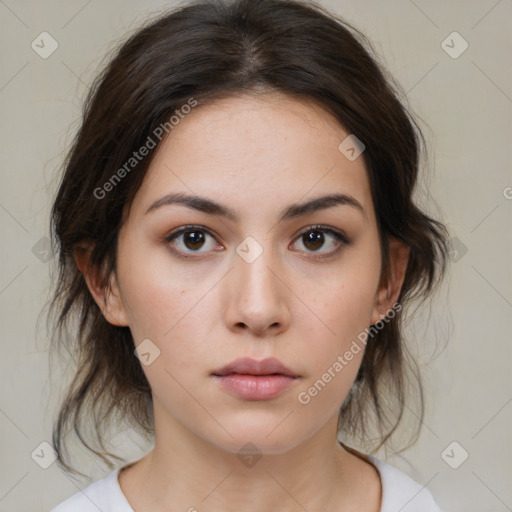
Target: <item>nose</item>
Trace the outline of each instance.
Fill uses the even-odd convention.
[[[275,335],[289,328],[291,315],[289,305],[291,290],[287,287],[283,268],[270,255],[270,250],[264,250],[254,261],[248,262],[238,255],[234,256],[234,269],[228,274],[229,284],[226,290],[227,294],[226,299],[228,303],[225,313],[225,318],[228,328],[238,331],[247,329],[258,336]]]

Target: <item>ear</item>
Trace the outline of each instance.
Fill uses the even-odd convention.
[[[410,248],[401,241],[395,238],[389,238],[389,265],[388,270],[382,277],[375,298],[375,302],[371,321],[373,325],[383,318],[398,300],[404,279],[409,257]]]
[[[83,275],[90,292],[106,320],[113,325],[120,326],[126,326],[129,324],[126,312],[121,296],[115,273],[112,274],[107,285],[102,287],[102,270],[92,266],[90,262],[90,258],[92,251],[91,247],[77,246],[74,250],[74,255],[75,261],[80,271]]]

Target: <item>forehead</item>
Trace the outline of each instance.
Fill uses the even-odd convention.
[[[363,206],[368,215],[372,214],[371,194],[363,157],[350,161],[339,149],[339,145],[350,134],[333,116],[314,103],[289,97],[280,93],[228,97],[203,106],[197,106],[184,116],[160,145],[131,207],[137,215],[143,215],[152,204],[166,194],[177,192],[210,197],[230,206],[242,216],[246,210],[257,208],[260,212],[276,213],[282,211],[283,205],[329,193],[344,193],[355,197]]]

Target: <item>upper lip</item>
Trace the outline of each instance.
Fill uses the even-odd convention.
[[[260,361],[249,358],[241,358],[233,361],[222,368],[213,372],[213,375],[218,376],[224,376],[230,374],[259,375],[266,375],[279,374],[292,377],[298,377],[300,376],[288,368],[276,358],[268,358]]]

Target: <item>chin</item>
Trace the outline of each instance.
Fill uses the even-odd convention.
[[[217,433],[222,434],[221,438],[211,439],[211,430],[208,437],[213,444],[226,451],[234,454],[247,453],[266,455],[279,455],[289,451],[312,436],[316,430],[313,425],[307,430],[307,425],[298,423],[293,418],[294,414],[289,412],[268,414],[264,417],[254,413],[241,415],[229,421],[225,420],[219,421],[233,437],[229,436],[223,429],[215,429]],[[288,413],[290,418],[284,419]]]

